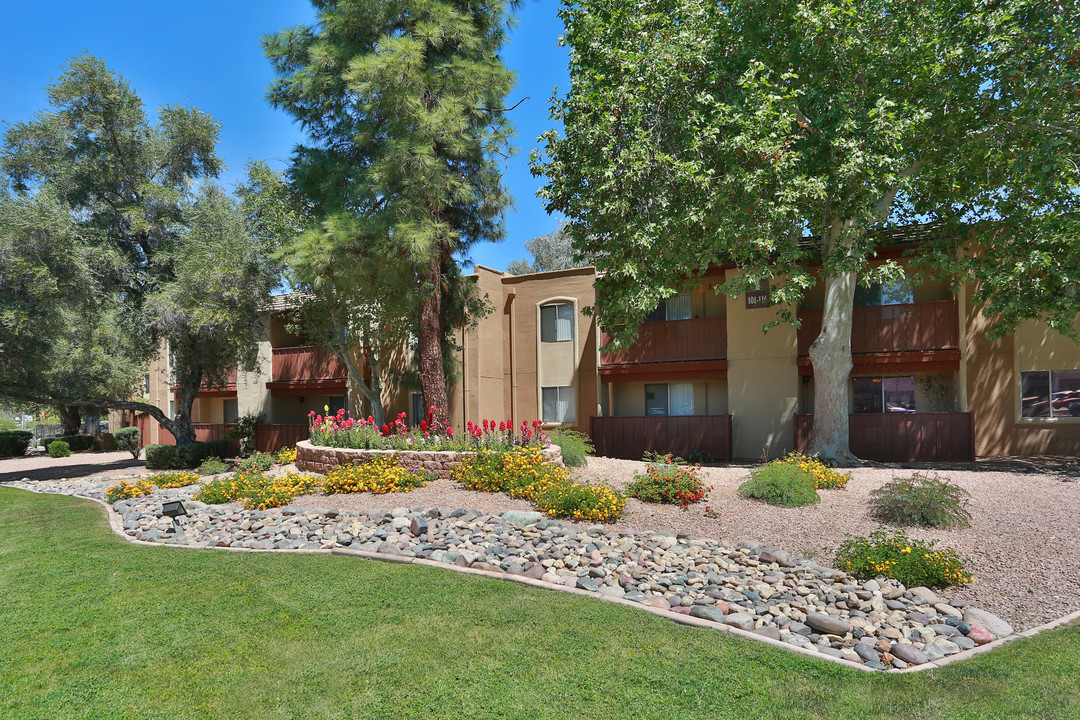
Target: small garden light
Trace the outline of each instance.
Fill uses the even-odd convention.
[[[176,518],[180,516],[185,516],[188,514],[181,501],[177,500],[163,502],[161,515],[171,517],[173,521],[173,527],[169,530],[172,532],[180,532],[180,527]]]

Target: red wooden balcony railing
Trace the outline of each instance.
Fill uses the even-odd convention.
[[[853,414],[849,416],[849,440],[851,452],[860,458],[882,462],[956,462],[973,461],[975,457],[974,419],[972,412],[941,412],[937,413],[891,413]],[[796,414],[794,418],[796,450],[804,452],[809,448],[813,431],[813,414]]]
[[[957,349],[959,345],[959,318],[957,300],[882,306],[854,307],[851,341],[853,354]],[[798,332],[798,355],[807,355],[810,346],[821,332],[822,310],[799,310],[798,316],[802,324]]]
[[[312,380],[347,379],[347,370],[344,364],[334,355],[321,348],[313,346],[301,346],[303,347],[280,348],[273,349],[272,366],[272,382],[291,382]]]
[[[648,322],[642,324],[637,340],[629,348],[616,352],[602,353],[600,365],[615,365],[713,360],[725,359],[727,343],[726,316],[683,320]],[[601,331],[601,344],[607,344],[609,336]]]
[[[641,459],[646,451],[661,453],[672,453],[686,459],[694,450],[705,451],[716,461],[729,460],[731,456],[731,415],[606,417],[592,417],[590,424],[590,435],[595,447],[596,455],[632,459]]]

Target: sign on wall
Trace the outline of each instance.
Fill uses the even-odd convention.
[[[760,283],[757,289],[747,291],[745,294],[745,305],[746,309],[753,309],[767,307],[771,305],[769,300],[770,290],[769,279],[763,279]]]

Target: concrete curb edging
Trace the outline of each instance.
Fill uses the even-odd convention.
[[[133,538],[125,533],[121,517],[108,502],[97,498],[77,494],[65,496],[94,502],[103,507],[112,530],[130,543],[143,546],[264,553],[299,553],[343,556],[394,564],[412,564],[521,584],[540,589],[568,593],[619,604],[688,626],[712,629],[819,660],[835,663],[847,668],[874,674],[882,671],[788,643],[720,623],[664,610],[617,597],[564,586],[518,575],[466,567],[431,560],[342,548],[324,549],[261,549],[230,547],[213,547],[150,542]],[[908,673],[930,671],[983,654],[1016,640],[1030,637],[1080,620],[1080,610],[1044,624],[938,660],[902,669],[886,669],[885,674]],[[37,494],[54,495],[62,494],[19,488],[12,488]]]

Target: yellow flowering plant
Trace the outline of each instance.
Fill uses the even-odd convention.
[[[848,474],[843,474],[826,465],[819,460],[805,455],[799,452],[793,452],[777,462],[795,466],[811,478],[815,489],[844,489],[852,477]]]
[[[137,482],[122,481],[119,483],[108,488],[105,494],[108,502],[115,503],[121,500],[144,496],[153,492],[153,483],[145,479]]]
[[[275,478],[257,470],[243,472],[239,472],[227,477],[220,477],[206,484],[194,498],[199,501],[214,504],[236,501],[242,501],[246,510],[265,509],[287,505],[297,496],[313,492],[319,485],[317,479],[311,476],[293,472]]]
[[[200,476],[194,472],[166,472],[164,473],[158,473],[150,476],[147,481],[156,486],[163,489],[183,487],[200,483]]]
[[[328,494],[368,492],[378,494],[397,492],[408,492],[417,488],[426,486],[432,479],[427,472],[419,468],[408,468],[397,465],[394,461],[388,458],[379,458],[360,464],[339,466],[328,473],[322,483],[322,490]]]
[[[878,576],[892,577],[909,587],[919,586],[934,587],[958,586],[971,582],[972,576],[964,568],[970,561],[962,557],[952,548],[936,549],[937,539],[926,542],[910,537],[902,530],[892,532],[881,529],[873,532],[869,537],[848,536],[835,552],[838,568],[859,578],[872,578]]]
[[[282,465],[286,465],[294,463],[297,457],[297,448],[285,446],[279,449],[275,455],[276,463]]]

